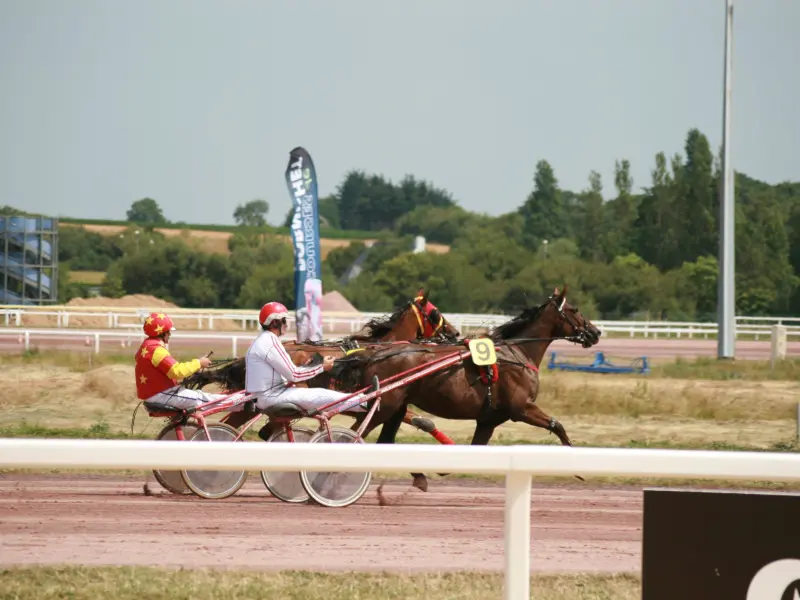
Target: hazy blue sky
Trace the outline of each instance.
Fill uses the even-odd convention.
[[[322,196],[335,190],[347,169],[358,168],[398,180],[407,172],[450,190],[463,207],[495,215],[515,209],[530,191],[535,163],[542,157],[550,161],[563,188],[585,188],[590,169],[602,172],[607,198],[613,193],[613,160],[630,159],[636,187],[649,184],[656,151],[682,152],[686,130],[696,126],[708,136],[716,153],[721,142],[723,74],[724,0],[405,0],[391,3],[372,0],[181,0],[0,0],[0,204],[66,216],[122,218],[132,201],[147,195],[158,200],[170,220],[230,224],[236,203],[264,197],[271,205],[270,222],[281,221],[290,205],[283,174],[291,147],[306,146],[316,163]],[[769,182],[800,179],[800,34],[799,0],[735,0],[732,161],[735,168]]]

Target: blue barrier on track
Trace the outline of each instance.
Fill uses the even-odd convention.
[[[615,365],[607,361],[603,352],[597,352],[593,363],[589,365],[561,361],[557,361],[557,352],[552,352],[548,365],[548,369],[554,369],[572,371],[577,371],[599,373],[630,373],[649,374],[650,370],[647,357],[644,356],[634,359],[630,365],[625,366]]]

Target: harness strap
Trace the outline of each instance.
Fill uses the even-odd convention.
[[[435,325],[430,319],[429,313],[423,314],[417,303],[423,299],[422,295],[414,298],[414,301],[411,306],[419,325],[419,329],[422,336],[425,336],[427,329],[423,320],[424,319],[430,324],[431,330],[431,336],[437,333],[442,327],[444,323],[444,318],[439,311],[439,320]]]
[[[499,378],[499,370],[496,363],[489,366],[480,367],[480,378],[482,382],[486,385],[490,385],[496,383]],[[489,377],[491,372],[491,378]]]

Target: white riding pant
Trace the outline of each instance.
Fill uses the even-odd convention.
[[[182,409],[194,407],[205,403],[224,398],[227,394],[217,394],[206,392],[200,390],[188,389],[178,385],[158,393],[147,399],[147,402],[157,404],[162,406],[166,409]],[[229,412],[235,412],[242,409],[244,406],[237,406]]]
[[[276,390],[269,390],[259,394],[256,401],[257,407],[262,410],[279,403],[292,403],[306,410],[319,408],[349,395],[345,393],[324,388],[286,387]],[[366,410],[364,406],[358,404],[348,409],[359,412]],[[333,409],[339,408],[335,404]]]

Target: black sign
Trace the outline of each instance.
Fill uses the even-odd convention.
[[[642,584],[642,600],[800,600],[800,495],[783,493],[662,490],[644,490],[644,501]]]

